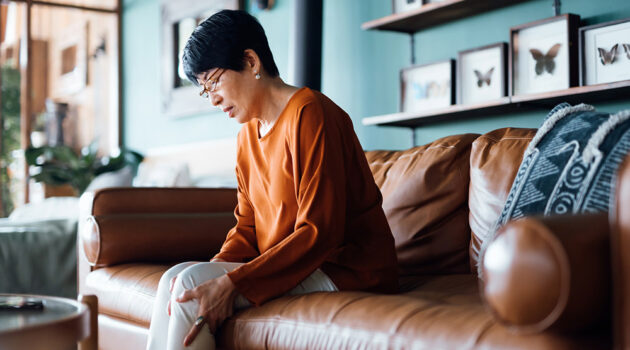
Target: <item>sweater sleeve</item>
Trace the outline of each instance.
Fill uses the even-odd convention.
[[[254,214],[249,200],[243,189],[245,188],[241,174],[237,165],[236,171],[238,183],[237,196],[237,204],[234,213],[238,223],[229,231],[220,251],[214,258],[218,258],[230,262],[246,262],[259,255],[256,238]]]
[[[320,103],[309,102],[297,110],[297,116],[288,133],[293,169],[294,184],[297,195],[297,215],[293,232],[280,242],[253,260],[227,274],[235,285],[238,291],[254,304],[258,305],[272,298],[283,294],[296,286],[323,264],[326,259],[340,247],[343,241],[345,221],[345,177],[341,131],[334,117],[329,118],[325,117]]]

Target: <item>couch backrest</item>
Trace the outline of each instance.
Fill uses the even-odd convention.
[[[493,229],[498,219],[519,167],[525,150],[535,134],[536,129],[509,128],[501,128],[482,135],[473,142],[470,158],[470,181],[468,202],[470,211],[469,216],[469,222],[471,231],[470,252],[470,267],[476,272],[480,248],[483,241]]]
[[[394,236],[401,276],[448,273],[470,273],[469,257],[470,231],[468,220],[468,204],[469,164],[471,145],[479,135],[475,134],[465,134],[441,138],[429,144],[402,151],[367,151],[366,156],[376,182],[383,195],[383,207]]]

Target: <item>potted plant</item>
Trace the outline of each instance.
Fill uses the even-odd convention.
[[[132,166],[135,172],[143,158],[141,154],[124,148],[112,156],[97,157],[98,146],[95,142],[82,149],[80,154],[75,153],[70,147],[64,145],[54,146],[30,147],[25,152],[25,158],[30,167],[30,177],[36,181],[53,186],[70,185],[78,195],[82,194],[94,178],[99,175],[108,172],[119,170],[126,166]]]
[[[2,65],[0,76],[1,80],[0,87],[1,100],[0,113],[0,197],[1,201],[0,210],[0,217],[6,216],[13,211],[15,194],[13,190],[16,186],[9,170],[11,164],[14,160],[12,156],[13,151],[20,149],[20,71],[7,65]]]

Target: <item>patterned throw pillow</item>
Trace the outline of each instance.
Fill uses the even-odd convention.
[[[528,215],[541,214],[547,215],[572,213],[608,211],[611,188],[618,166],[626,154],[630,152],[630,110],[626,110],[613,115],[596,112],[593,106],[582,104],[573,107],[566,103],[562,103],[554,108],[549,114],[527,148],[502,212],[496,224],[497,229],[508,221]],[[493,234],[485,239],[482,248],[482,253],[494,237],[496,229]]]

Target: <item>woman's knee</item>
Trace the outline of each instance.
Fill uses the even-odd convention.
[[[161,285],[165,285],[170,288],[170,281],[180,273],[188,267],[195,263],[196,262],[185,262],[176,265],[168,269],[162,276],[159,283]]]
[[[180,272],[178,280],[182,282],[176,284],[176,289],[180,286],[186,289],[191,289],[209,280],[222,276],[231,271],[241,264],[217,262],[208,262],[204,263],[200,263],[187,267]]]

